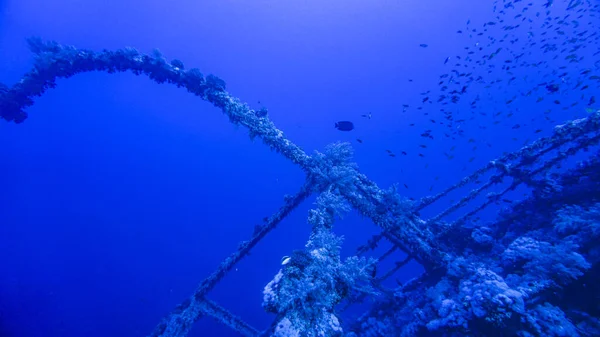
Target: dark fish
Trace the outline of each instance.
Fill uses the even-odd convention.
[[[556,84],[549,84],[551,85],[546,85],[546,89],[551,93],[555,93],[555,92],[559,91],[559,86]]]
[[[426,44],[420,44],[419,46],[423,48],[425,48],[429,46]]]
[[[355,140],[359,143],[363,143],[364,142],[360,139],[358,138]]]
[[[596,101],[595,96],[592,96],[589,101],[588,104],[588,106],[590,106],[594,104],[595,102],[596,104]]]
[[[354,125],[352,122],[348,121],[340,121],[335,123],[335,128],[341,131],[350,131],[354,129]]]

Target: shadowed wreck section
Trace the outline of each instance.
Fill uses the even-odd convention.
[[[306,183],[277,210],[210,275],[202,281],[193,293],[165,317],[149,335],[156,337],[186,336],[197,320],[207,315],[245,336],[600,336],[600,308],[588,298],[600,299],[598,264],[600,251],[596,243],[600,237],[600,166],[598,147],[600,139],[600,111],[595,111],[586,118],[565,123],[555,128],[553,134],[495,160],[436,195],[413,202],[401,196],[395,187],[383,189],[363,174],[352,160],[352,149],[348,143],[334,143],[311,156],[285,137],[269,118],[266,109],[254,110],[227,91],[225,81],[213,75],[204,76],[197,68],[186,69],[180,60],[168,61],[157,51],[148,56],[132,48],[97,52],[30,38],[29,45],[36,57],[34,68],[12,87],[0,85],[0,118],[22,124],[28,117],[26,111],[36,97],[55,87],[57,78],[68,78],[82,72],[101,71],[112,73],[129,71],[136,75],[145,75],[157,83],[169,83],[180,87],[221,109],[233,124],[247,127],[250,138],[259,138],[268,146],[302,168],[306,175]],[[309,212],[308,222],[312,230],[304,249],[290,252],[290,257],[263,290],[263,308],[276,316],[270,327],[253,327],[206,297],[216,284],[294,209],[313,193],[318,194],[314,209]],[[333,224],[352,208],[371,220],[382,230],[358,249],[357,254],[342,260],[340,256],[341,239],[332,233]],[[506,208],[493,223],[482,226],[471,221],[475,214],[502,199],[503,195],[523,185],[532,191],[531,196]],[[422,219],[419,212],[465,184],[480,182],[480,186],[431,219]],[[426,271],[418,278],[392,289],[381,285],[383,281],[402,269],[410,261],[417,261]],[[374,300],[371,308],[355,321],[341,320],[345,308],[367,298]],[[506,181],[510,183],[503,191],[485,194],[485,201],[451,221],[446,218],[471,204],[488,189]],[[381,273],[375,267],[393,251],[403,251],[408,257],[397,262],[394,270]],[[574,169],[548,174],[568,158],[585,151],[585,158]],[[378,258],[363,257],[383,240],[390,242],[393,248]],[[479,181],[482,175],[491,172],[491,178]]]

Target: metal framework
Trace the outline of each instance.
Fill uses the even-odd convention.
[[[357,256],[375,248],[384,239],[393,246],[376,260],[380,262],[399,250],[408,254],[405,259],[395,262],[394,268],[379,273],[371,282],[377,290],[387,293],[395,291],[382,286],[381,282],[393,275],[410,261],[417,261],[426,271],[419,279],[404,286],[413,288],[428,278],[442,279],[450,265],[461,253],[444,241],[443,237],[457,230],[478,212],[502,199],[504,195],[523,184],[538,192],[548,186],[544,176],[566,158],[597,144],[600,140],[600,112],[595,112],[585,118],[557,126],[550,137],[539,139],[531,144],[495,160],[436,195],[424,198],[409,208],[403,203],[394,188],[389,191],[381,189],[344,156],[336,157],[336,151],[344,151],[344,145],[335,144],[324,154],[309,155],[291,141],[269,120],[266,110],[255,111],[225,90],[225,82],[212,75],[205,77],[196,69],[185,70],[182,62],[177,60],[169,62],[157,52],[147,56],[131,48],[109,51],[96,52],[31,38],[29,44],[36,57],[35,67],[11,88],[0,85],[0,118],[21,124],[27,117],[26,108],[33,104],[33,98],[42,95],[47,89],[55,87],[57,78],[67,78],[81,72],[102,71],[110,73],[130,71],[137,75],[143,74],[158,83],[166,82],[183,88],[221,109],[231,122],[246,127],[251,138],[258,137],[268,146],[302,168],[306,174],[306,182],[294,196],[286,199],[284,204],[246,241],[242,242],[236,251],[224,260],[216,270],[202,281],[192,294],[165,317],[149,336],[156,337],[186,336],[196,321],[205,316],[213,318],[244,336],[272,335],[286,313],[280,313],[270,329],[262,330],[252,326],[206,297],[216,284],[293,210],[312,194],[334,191],[362,215],[381,228],[381,232],[370,239],[358,249]],[[479,185],[458,201],[440,213],[426,220],[419,218],[419,212],[454,191],[471,183]],[[442,222],[448,215],[453,214],[483,195],[486,190],[510,179],[508,186],[502,192],[485,194],[485,200],[451,222]],[[482,182],[478,180],[485,174],[491,174],[490,178]]]

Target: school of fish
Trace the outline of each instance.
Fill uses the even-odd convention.
[[[598,110],[597,97],[600,93],[600,3],[587,0],[540,1],[506,0],[496,0],[492,7],[494,19],[476,27],[469,19],[463,28],[455,32],[468,38],[468,42],[461,55],[449,55],[441,61],[449,70],[440,75],[436,87],[423,93],[417,104],[407,102],[398,107],[399,113],[410,113],[415,111],[428,117],[427,126],[409,122],[408,127],[422,127],[420,134],[423,140],[412,147],[385,149],[385,155],[394,158],[398,154],[409,157],[413,156],[425,160],[431,142],[448,139],[449,149],[442,154],[449,160],[453,160],[458,138],[466,141],[473,153],[468,162],[475,161],[478,147],[492,147],[490,140],[480,141],[473,134],[497,132],[502,129],[490,130],[495,127],[517,131],[530,130],[531,137],[524,139],[513,137],[513,141],[529,142],[562,121],[581,117],[581,112]],[[350,120],[335,124],[338,130],[350,132],[355,126]],[[510,122],[515,115],[526,116],[527,122],[518,117],[518,122]],[[423,43],[418,46],[425,52],[430,48],[429,44]],[[533,105],[541,108],[520,111],[522,107]],[[370,112],[361,117],[372,119]],[[356,138],[357,143],[363,143],[363,138]]]

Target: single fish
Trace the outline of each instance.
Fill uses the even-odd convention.
[[[340,121],[335,123],[335,128],[341,131],[350,131],[354,129],[354,125],[352,122],[348,121]]]

